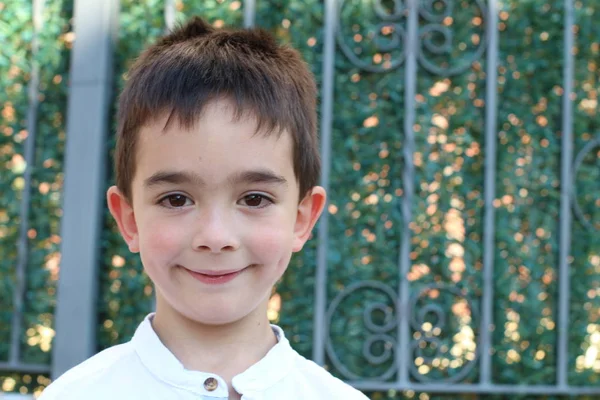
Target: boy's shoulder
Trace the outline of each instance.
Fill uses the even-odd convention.
[[[140,347],[136,345],[136,337],[143,338],[145,333],[151,334],[150,326],[147,322],[142,324],[132,341],[106,349],[65,373],[48,387],[42,394],[39,400],[85,400],[167,398],[175,396],[179,398],[198,398],[189,390],[183,390],[180,378],[175,386],[172,381],[173,375],[164,375],[170,362],[164,357],[150,357],[154,360],[149,364],[143,360],[149,361],[140,355]],[[284,395],[291,399],[364,400],[369,400],[364,394],[332,375],[326,370],[312,361],[308,360],[292,349],[280,328],[276,328],[280,333],[280,345],[276,346],[266,357],[239,378],[251,386],[257,382],[272,382],[264,387],[266,399],[279,398]],[[175,371],[186,383],[191,377],[181,368],[181,372],[175,367]],[[193,372],[193,381],[197,382],[200,376]],[[159,347],[148,345],[141,349],[155,349]],[[269,380],[265,381],[264,376],[271,376]],[[163,385],[158,382],[168,383]]]
[[[133,347],[130,343],[124,343],[104,350],[64,373],[44,390],[39,400],[51,400],[100,399],[112,394],[111,390],[121,387],[118,383],[130,376],[132,365],[137,364],[137,356]],[[115,383],[107,386],[106,382]]]
[[[318,393],[314,393],[319,397],[312,397],[336,400],[368,400],[368,397],[358,390],[334,376],[328,371],[314,362],[297,353],[296,362],[296,368],[299,373],[299,379],[306,380],[306,385],[298,385],[301,387],[317,389]]]

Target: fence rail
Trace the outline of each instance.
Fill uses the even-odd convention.
[[[26,270],[28,259],[28,249],[29,213],[31,205],[31,198],[29,190],[24,190],[20,205],[19,221],[19,233],[17,245],[17,251],[18,255],[15,278],[16,283],[13,295],[12,327],[10,341],[10,350],[8,362],[0,362],[0,370],[4,369],[21,372],[37,372],[46,373],[50,370],[49,366],[26,363],[21,362],[20,336],[22,329],[23,307],[26,285]],[[30,187],[32,180],[32,167],[34,163],[37,120],[39,101],[39,66],[37,60],[39,49],[38,36],[43,25],[42,16],[44,8],[44,0],[32,0],[32,22],[33,28],[31,42],[31,56],[32,60],[31,75],[27,90],[29,103],[26,122],[26,128],[28,133],[25,144],[24,159],[27,167],[24,172],[24,187]]]
[[[366,390],[410,390],[430,392],[560,394],[600,394],[600,387],[571,387],[567,383],[569,307],[570,284],[568,259],[571,240],[571,188],[567,185],[561,185],[561,198],[558,333],[557,385],[505,385],[492,383],[491,370],[493,316],[494,270],[494,208],[496,173],[496,103],[497,91],[498,19],[496,0],[476,1],[485,20],[485,39],[475,52],[472,62],[476,62],[487,49],[487,63],[485,117],[485,204],[483,252],[483,284],[479,336],[476,346],[476,355],[461,371],[441,383],[429,380],[414,367],[410,350],[423,340],[411,338],[411,329],[419,333],[424,320],[415,323],[415,314],[424,315],[416,306],[416,299],[426,291],[437,290],[451,290],[457,297],[466,296],[457,289],[436,284],[416,292],[411,290],[408,278],[411,264],[410,253],[412,212],[415,176],[414,165],[415,139],[414,134],[416,85],[419,66],[430,73],[448,76],[464,72],[470,65],[440,68],[428,60],[421,49],[426,48],[435,53],[450,53],[449,43],[452,33],[442,22],[442,18],[451,16],[450,11],[458,4],[451,0],[442,2],[447,11],[438,19],[430,14],[433,2],[413,0],[394,2],[394,8],[387,14],[378,10],[383,21],[382,26],[393,26],[404,41],[404,51],[399,59],[391,61],[387,67],[370,65],[359,59],[345,43],[336,25],[340,23],[337,13],[344,5],[344,1],[338,2],[339,8],[334,7],[335,1],[326,2],[323,104],[322,112],[323,158],[325,166],[331,163],[330,142],[332,108],[330,104],[333,57],[333,32],[337,30],[338,45],[352,63],[361,69],[375,73],[386,72],[404,64],[404,135],[403,194],[401,206],[403,221],[399,263],[400,286],[397,291],[381,282],[369,281],[358,282],[348,287],[326,307],[324,291],[327,286],[327,220],[323,221],[319,233],[319,249],[313,358],[322,365],[326,362],[325,349],[330,362],[356,387]],[[366,360],[377,365],[389,360],[394,349],[395,362],[375,380],[363,379],[347,369],[336,355],[336,350],[328,336],[328,328],[332,322],[332,316],[342,300],[357,291],[366,288],[377,290],[386,294],[395,307],[395,314],[388,311],[384,303],[371,304],[365,308],[365,325],[371,330],[364,353]],[[570,182],[572,175],[572,112],[574,24],[572,0],[565,0],[564,5],[564,79],[561,176],[562,182]],[[479,359],[479,382],[471,384],[460,383],[475,366]],[[446,320],[445,310],[435,305],[425,305],[426,311],[435,313],[439,321]],[[423,35],[427,32],[436,32],[443,35],[444,43],[436,46]],[[369,322],[374,311],[387,312],[384,326]],[[378,341],[385,343],[385,350],[378,356],[373,355],[367,347]],[[387,333],[397,328],[396,340]],[[382,7],[380,2],[375,2],[373,7]],[[323,180],[327,185],[328,169]],[[472,313],[477,314],[476,308],[471,305]],[[398,25],[403,20],[407,28]]]

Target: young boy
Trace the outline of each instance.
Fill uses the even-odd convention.
[[[286,270],[292,253],[301,251],[325,205],[326,193],[317,183],[320,171],[316,126],[316,86],[308,68],[294,49],[276,44],[271,36],[260,30],[228,31],[215,29],[197,17],[148,48],[133,66],[119,103],[117,148],[115,157],[117,184],[107,192],[108,205],[131,252],[139,252],[145,269],[156,288],[156,312],[145,318],[130,342],[105,350],[63,375],[42,393],[41,400],[228,399],[265,400],[324,399],[363,399],[367,397],[293,351],[280,328],[269,324],[266,311],[272,287]]]

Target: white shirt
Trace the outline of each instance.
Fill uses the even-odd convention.
[[[141,323],[130,342],[106,349],[65,373],[44,391],[38,400],[141,400],[166,399],[195,400],[215,400],[228,398],[228,387],[224,380],[216,374],[187,370],[162,343],[151,326],[151,313]],[[304,358],[292,349],[281,328],[273,326],[278,342],[265,357],[245,371],[232,379],[233,388],[242,395],[242,400],[294,400],[298,399],[323,400],[369,400],[365,395],[330,374],[315,363]]]

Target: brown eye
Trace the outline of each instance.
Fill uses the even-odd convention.
[[[263,199],[263,197],[258,195],[250,195],[245,197],[245,201],[246,205],[252,207],[256,207],[260,206]]]
[[[251,194],[244,197],[243,201],[246,206],[253,208],[261,208],[265,207],[271,203],[272,203],[272,201],[264,196],[259,194]]]
[[[175,195],[170,195],[165,199],[168,204],[168,206],[173,208],[177,208],[185,206],[188,200],[189,199],[185,196],[180,194],[173,194]]]

